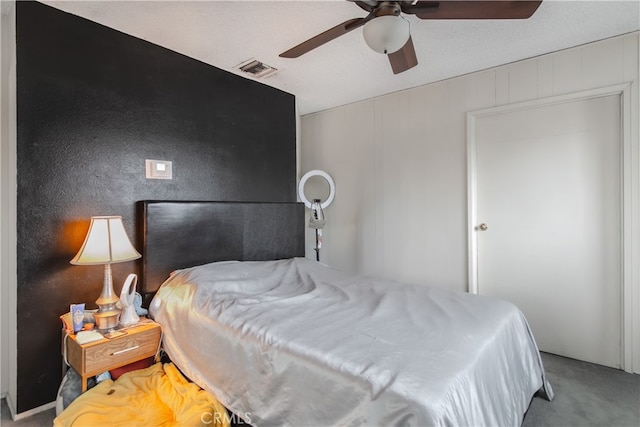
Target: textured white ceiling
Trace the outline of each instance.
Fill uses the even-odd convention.
[[[640,30],[640,1],[561,1],[545,0],[531,19],[525,20],[421,20],[412,15],[404,15],[411,23],[411,32],[419,62],[419,66],[398,75],[393,75],[387,57],[369,50],[362,38],[362,29],[357,29],[296,59],[279,58],[280,53],[309,38],[350,18],[366,16],[366,12],[350,2],[342,0],[327,0],[145,1],[49,1],[42,2],[57,8],[173,50],[225,70],[244,75],[233,67],[253,57],[278,69],[276,73],[260,79],[263,83],[296,95],[299,114],[306,114],[547,53],[630,32]]]

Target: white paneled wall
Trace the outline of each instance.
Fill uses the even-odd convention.
[[[336,199],[325,211],[327,225],[324,231],[321,261],[331,263],[340,269],[350,271],[361,271],[370,270],[375,264],[375,253],[371,244],[375,239],[376,227],[374,187],[375,153],[372,106],[353,105],[337,110],[327,111],[323,116],[312,122],[301,126],[301,143],[300,176],[311,169],[322,169],[328,172],[336,182],[341,182],[340,186],[336,191]],[[315,196],[321,197],[326,186],[321,180],[316,186],[310,179],[305,190],[308,199]],[[313,250],[315,239],[313,230],[307,229],[307,257],[312,258],[316,256]],[[321,158],[331,158],[334,167],[326,168],[313,160]],[[316,140],[331,141],[331,144],[315,144],[305,145],[304,141]]]
[[[631,119],[631,138],[638,141],[639,109],[639,33],[633,33],[428,85],[301,117],[300,174],[312,169],[323,169],[333,176],[337,189],[336,201],[327,210],[323,262],[342,270],[440,286],[463,291],[467,291],[467,235],[466,114],[470,111],[624,83],[632,82]],[[634,321],[636,336],[640,335],[640,292],[636,265],[634,283]],[[634,180],[636,191],[640,183],[638,153],[634,153]],[[640,358],[640,339],[636,339],[634,354]]]
[[[326,212],[329,219],[325,233],[324,261],[333,266],[349,271],[385,276],[420,282],[430,282],[466,291],[466,113],[470,111],[628,82],[638,83],[638,34],[635,33],[555,53],[305,116],[301,120],[301,174],[311,169],[327,170],[336,181],[338,193],[335,202]],[[632,114],[637,138],[637,87]]]
[[[0,130],[0,270],[0,397],[7,397],[7,402],[12,410],[15,393],[15,353],[10,350],[15,347],[16,277],[15,250],[11,248],[16,245],[16,225],[15,217],[16,195],[16,105],[15,98],[16,89],[15,4],[5,4],[0,15]]]

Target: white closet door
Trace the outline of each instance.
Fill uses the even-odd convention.
[[[569,357],[613,367],[621,366],[621,140],[620,95],[615,95],[561,103],[479,117],[476,122],[476,167],[477,223],[486,225],[486,230],[477,233],[478,293],[511,300],[524,312],[541,350]]]

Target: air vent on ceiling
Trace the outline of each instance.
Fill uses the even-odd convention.
[[[236,66],[236,68],[240,70],[257,78],[261,78],[274,73],[277,72],[277,69],[262,62],[255,59],[251,59]]]

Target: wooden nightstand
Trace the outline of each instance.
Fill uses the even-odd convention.
[[[125,335],[109,339],[105,338],[80,345],[76,340],[76,335],[68,334],[63,340],[62,354],[64,358],[66,346],[66,361],[82,378],[82,392],[86,391],[88,378],[99,374],[158,354],[161,341],[161,328],[159,324],[147,319],[141,319],[141,323],[119,330],[126,331]]]

